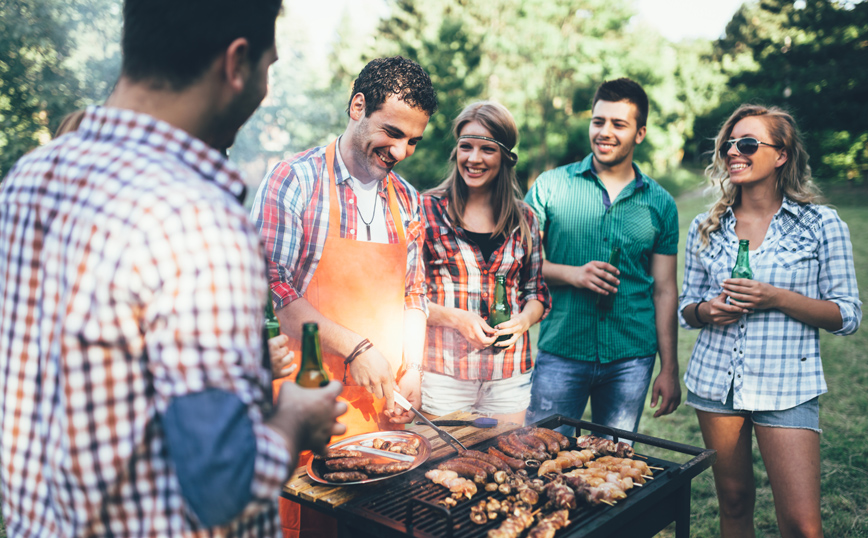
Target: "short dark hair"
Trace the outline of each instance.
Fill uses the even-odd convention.
[[[592,104],[592,110],[596,103],[601,100],[611,102],[627,101],[635,105],[637,109],[637,127],[640,128],[646,125],[649,109],[649,103],[647,95],[641,85],[628,78],[618,78],[618,79],[607,81],[600,85],[594,96]]]
[[[430,118],[436,111],[438,106],[437,97],[430,78],[420,65],[413,61],[399,56],[371,60],[363,69],[354,82],[347,110],[348,113],[354,96],[360,92],[365,96],[366,109],[365,114],[367,118],[377,111],[390,95],[395,95],[411,107],[422,109]]]
[[[134,81],[152,80],[158,83],[168,83],[173,90],[182,90],[197,80],[221,52],[235,39],[246,38],[250,44],[249,59],[257,63],[264,52],[274,45],[275,21],[280,11],[282,0],[124,0],[123,57],[122,74]]]

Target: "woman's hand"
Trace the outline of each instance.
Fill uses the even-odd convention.
[[[530,317],[523,312],[507,321],[501,323],[495,327],[496,331],[494,338],[504,335],[510,335],[510,339],[494,343],[494,347],[507,348],[513,346],[516,342],[529,328],[532,325]]]
[[[723,326],[735,323],[743,315],[750,312],[748,308],[733,304],[727,304],[727,294],[725,291],[710,301],[701,303],[698,308],[701,321],[706,323]]]
[[[274,379],[282,378],[291,374],[297,369],[297,365],[291,363],[294,359],[294,352],[290,351],[288,346],[289,340],[286,335],[281,334],[268,340],[268,345],[271,362],[272,374]]]
[[[477,349],[482,349],[491,346],[496,340],[495,331],[485,320],[475,313],[459,309],[451,309],[452,319],[452,327],[460,332],[467,341],[470,346]]]
[[[778,308],[777,300],[781,290],[769,284],[750,279],[736,278],[732,278],[723,280],[723,285],[724,293],[731,299],[730,304],[751,310],[761,310]]]
[[[494,336],[498,337],[502,335],[512,335],[509,339],[494,344],[495,347],[508,348],[514,345],[517,340],[534,324],[538,322],[542,317],[544,313],[544,306],[538,299],[531,299],[525,305],[521,312],[507,321],[500,324],[496,327],[497,331]]]

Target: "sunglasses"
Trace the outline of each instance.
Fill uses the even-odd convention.
[[[759,149],[760,145],[763,145],[775,148],[781,148],[782,146],[778,145],[774,145],[763,142],[751,137],[744,137],[746,138],[732,139],[724,141],[719,151],[721,158],[726,159],[729,149],[734,145],[740,154],[749,156],[755,153]]]

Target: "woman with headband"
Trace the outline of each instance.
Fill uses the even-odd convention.
[[[709,211],[695,218],[688,233],[683,288],[679,304],[681,326],[701,329],[686,371],[687,404],[695,408],[706,446],[718,452],[713,471],[719,504],[721,537],[754,537],[755,483],[751,444],[755,434],[773,493],[780,536],[821,536],[819,395],[827,392],[820,355],[819,328],[840,336],[856,332],[862,316],[848,229],[835,210],[820,204],[818,192],[812,182],[808,159],[793,117],[779,108],[743,105],[730,116],[717,136],[713,161],[706,171],[721,194]],[[740,240],[749,240],[751,277],[731,278]]]
[[[468,105],[452,123],[457,144],[450,157],[450,169],[445,182],[423,195],[426,226],[425,260],[427,267],[427,290],[430,310],[422,391],[422,412],[435,417],[458,410],[474,412],[521,424],[530,399],[532,361],[528,328],[539,321],[550,308],[551,300],[542,275],[542,254],[538,222],[530,208],[523,203],[514,168],[519,157],[513,152],[518,133],[515,121],[507,109],[496,103],[484,101]],[[492,328],[487,321],[489,309],[494,299],[495,278],[504,275],[511,319]],[[501,335],[505,340],[496,342]]]

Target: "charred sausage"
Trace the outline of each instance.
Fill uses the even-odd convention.
[[[524,457],[530,459],[534,459],[542,461],[547,459],[547,455],[543,450],[538,450],[534,447],[524,442],[519,435],[515,433],[512,433],[507,436],[507,440],[518,449],[524,451]]]
[[[343,458],[328,460],[324,463],[329,471],[359,471],[372,462],[371,458],[363,457],[351,457],[349,458]]]
[[[497,448],[510,457],[523,460],[525,457],[525,453],[524,449],[517,447],[509,440],[508,436],[502,436],[497,438]]]
[[[557,438],[550,434],[552,430],[548,430],[540,428],[530,428],[527,433],[535,437],[544,443],[547,451],[553,455],[560,451],[561,448]]]
[[[320,455],[318,454],[314,455],[314,459],[319,460],[326,460],[342,458],[361,457],[364,455],[359,451],[353,450],[331,449],[328,449],[324,455]]]
[[[323,478],[330,482],[351,482],[364,480],[368,479],[368,475],[361,472],[353,471],[348,472],[337,472],[324,474]]]
[[[505,463],[514,471],[525,468],[526,466],[525,462],[521,459],[511,458],[513,457],[508,456],[494,447],[489,447],[488,452],[491,455],[499,459]]]
[[[461,457],[467,457],[477,459],[492,465],[496,467],[498,470],[510,472],[511,470],[510,466],[500,459],[492,455],[474,450],[466,450],[461,453]]]
[[[446,461],[439,464],[437,468],[441,470],[453,471],[463,477],[469,478],[478,483],[483,484],[487,481],[487,474],[483,469],[478,466],[473,464],[472,462],[468,463],[467,460],[471,460],[471,458],[454,458],[456,459]]]
[[[413,464],[413,462],[389,462],[391,463],[377,464],[369,464],[364,467],[364,472],[370,475],[385,475],[399,473],[408,470]]]
[[[481,469],[488,475],[493,476],[495,472],[500,469],[496,466],[480,459],[470,457],[466,457],[462,454],[462,456],[455,458],[449,461],[459,461],[468,464],[473,465]]]

